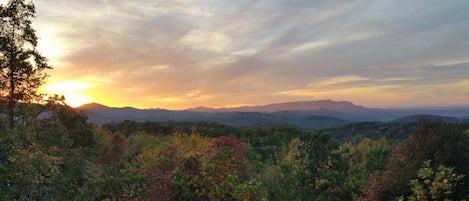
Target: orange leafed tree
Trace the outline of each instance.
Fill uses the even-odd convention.
[[[122,135],[118,134],[110,137],[109,140],[108,144],[105,145],[102,150],[100,155],[98,157],[97,162],[103,164],[109,164],[117,161],[124,157],[128,147],[128,141],[126,137]]]

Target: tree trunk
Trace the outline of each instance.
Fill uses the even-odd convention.
[[[15,102],[14,98],[15,84],[13,78],[13,72],[11,72],[10,81],[10,89],[8,103],[8,107],[9,123],[10,129],[13,129],[14,125],[14,112]]]
[[[15,87],[15,78],[14,74],[15,70],[16,60],[15,44],[15,35],[16,25],[13,25],[13,28],[11,34],[11,49],[9,61],[10,63],[8,76],[10,84],[8,102],[8,111],[9,125],[10,129],[13,129],[14,125],[14,113],[15,101],[14,97]]]
[[[14,109],[15,105],[14,94],[15,90],[14,73],[14,56],[12,52],[10,60],[10,69],[9,76],[8,74],[10,84],[9,89],[8,104],[8,111],[9,125],[10,129],[13,129],[14,125]]]
[[[10,129],[13,129],[14,125],[14,114],[15,98],[14,100],[15,85],[14,74],[16,62],[15,61],[15,54],[14,50],[11,50],[10,54],[9,63],[9,68],[8,77],[10,85],[9,86],[8,106],[8,111],[9,125]],[[13,30],[12,36],[12,40],[14,40],[15,35]],[[10,45],[13,47],[14,45],[15,44]]]

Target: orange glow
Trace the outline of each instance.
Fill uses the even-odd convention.
[[[49,83],[39,89],[40,93],[45,93],[50,95],[54,94],[61,95],[65,96],[65,100],[66,104],[72,107],[78,107],[84,104],[88,103],[93,102],[92,98],[88,94],[87,90],[91,85],[88,83],[76,81],[59,81],[55,82]]]

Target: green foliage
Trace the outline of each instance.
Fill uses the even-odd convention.
[[[209,156],[207,160],[206,169],[210,176],[216,179],[221,181],[230,173],[236,173],[239,167],[239,161],[235,159],[234,151],[231,148],[225,147],[220,150],[216,152]]]
[[[173,179],[174,185],[172,189],[174,195],[173,200],[261,200],[266,198],[267,193],[263,185],[255,180],[248,180],[243,182],[243,178],[248,176],[243,174],[242,157],[241,153],[236,153],[229,145],[239,145],[238,143],[230,144],[237,141],[229,136],[225,138],[221,138],[222,141],[216,143],[215,147],[220,146],[226,142],[231,142],[212,153],[199,153],[189,156],[182,161],[181,166],[177,167]]]
[[[241,128],[216,123],[204,122],[175,122],[171,121],[163,122],[138,122],[126,120],[121,122],[114,122],[105,124],[101,127],[112,132],[119,132],[129,137],[132,133],[143,132],[150,134],[157,135],[170,135],[177,132],[180,133],[191,133],[194,128],[196,128],[198,134],[204,136],[213,137],[217,137],[229,134],[233,134],[237,136],[242,132]]]
[[[332,128],[324,129],[323,128],[323,132],[330,135],[335,139],[342,142],[350,141],[358,144],[362,139],[366,138],[377,139],[383,137],[392,140],[403,140],[412,134],[413,130],[417,127],[418,123],[409,123],[387,122],[358,122]]]
[[[120,160],[125,156],[128,146],[128,141],[124,136],[117,134],[110,136],[109,141],[102,149],[97,159],[97,162],[101,164],[111,164]]]
[[[59,149],[55,147],[44,148],[37,144],[34,143],[26,147],[22,147],[14,146],[10,151],[10,155],[8,159],[10,167],[8,174],[8,182],[14,185],[8,189],[9,193],[12,198],[24,200],[47,200],[54,199],[54,195],[53,193],[55,181],[60,174],[63,159],[58,155]]]
[[[129,145],[128,149],[130,155],[137,155],[143,152],[143,151],[152,149],[157,147],[160,146],[167,141],[166,139],[160,136],[156,136],[148,134],[144,132],[138,132],[133,134],[128,137]]]
[[[78,112],[72,108],[62,105],[53,104],[46,107],[43,112],[49,114],[49,117],[37,122],[38,131],[35,138],[42,143],[61,147],[74,148],[90,148],[94,147],[96,143],[91,124],[87,123],[88,117],[82,112]]]
[[[173,189],[176,200],[208,200],[209,186],[208,180],[206,175],[202,168],[202,164],[199,158],[192,156],[185,160],[183,166],[178,169],[175,174],[173,180],[175,184]]]
[[[143,175],[117,174],[119,175],[111,175],[101,176],[95,179],[93,179],[91,184],[88,188],[87,193],[92,193],[84,196],[88,198],[93,198],[89,200],[128,200],[139,197],[137,196],[138,189],[143,188],[150,178],[150,177]]]
[[[431,177],[435,181],[436,190],[423,186],[427,195],[445,188],[444,183],[457,183],[450,195],[466,196],[468,191],[461,187],[466,178],[457,176],[457,181],[449,178],[455,173],[466,169],[447,155],[464,158],[464,148],[468,135],[451,125],[429,124],[424,125],[402,145],[394,144],[383,138],[375,139],[365,138],[356,143],[347,142],[340,145],[328,135],[320,132],[306,132],[280,127],[261,127],[245,129],[240,135],[242,140],[233,135],[229,135],[212,138],[200,135],[194,126],[188,133],[176,132],[170,135],[150,133],[139,131],[126,136],[100,127],[87,124],[85,116],[65,106],[51,105],[43,108],[51,113],[47,118],[38,119],[13,131],[5,128],[6,135],[0,138],[0,199],[71,200],[251,200],[351,200],[360,201],[389,200],[401,195],[410,200],[414,192],[421,192],[420,187],[425,180],[417,179],[417,168],[412,172],[410,164],[429,156],[439,159],[439,163],[457,165],[449,169],[438,169],[432,164],[435,171]],[[413,173],[412,187],[403,187],[405,194],[389,189],[399,181],[400,175]],[[450,145],[457,147],[460,153],[453,152]],[[442,146],[435,149],[435,143]],[[421,153],[414,153],[417,148]]]
[[[462,195],[461,190],[465,187],[463,182],[465,175],[455,172],[454,168],[450,168],[445,166],[440,165],[435,172],[430,165],[431,161],[427,159],[423,164],[422,168],[419,169],[417,174],[418,178],[410,181],[410,186],[412,191],[412,195],[408,197],[408,201],[416,201],[439,200],[449,201],[458,200],[463,200],[468,199],[469,195]]]
[[[386,163],[389,159],[389,155],[391,148],[390,143],[384,138],[373,140],[369,138],[364,138],[356,145],[349,143],[345,143],[340,146],[339,151],[344,159],[347,163],[348,168],[343,186],[344,191],[348,194],[349,197],[357,198],[370,196],[374,193],[369,191],[371,190],[371,186],[376,186],[378,181],[380,181],[380,176],[385,168]],[[364,185],[367,189],[363,189]]]
[[[267,191],[265,187],[262,183],[255,179],[251,179],[249,180],[244,182],[240,184],[236,187],[234,195],[237,200],[242,201],[267,201]]]
[[[418,149],[436,154],[440,160],[444,159],[440,152],[431,152],[432,148],[410,137],[402,147],[394,145],[384,138],[376,139],[365,138],[356,144],[348,142],[340,145],[329,136],[320,132],[306,133],[293,130],[277,128],[263,128],[249,129],[241,135],[243,140],[238,139],[235,135],[230,135],[213,138],[201,136],[196,129],[192,128],[189,134],[176,132],[171,135],[164,135],[142,132],[131,133],[128,137],[96,126],[92,128],[80,114],[66,108],[48,107],[51,115],[22,129],[27,132],[20,135],[12,133],[1,138],[0,170],[1,188],[0,198],[8,200],[26,198],[49,200],[248,200],[388,200],[401,194],[389,191],[389,187],[396,181],[391,174],[397,170],[410,170],[401,164],[409,158],[426,158],[411,152],[411,145],[425,148]],[[438,139],[443,145],[452,144],[458,148],[458,143],[464,144],[467,133],[453,139],[448,135],[458,136],[452,128],[430,124],[416,130],[417,136],[432,130],[437,137],[426,137],[428,143]],[[459,183],[451,192],[464,197],[468,190],[459,188],[466,177],[457,177],[457,182],[448,178],[456,171],[463,168],[456,166],[452,169],[439,169],[432,174],[437,189],[448,189],[438,184],[453,183]],[[419,187],[425,180],[415,179],[407,192],[420,192]],[[90,136],[78,134],[90,130],[94,133],[90,145],[80,144]],[[47,175],[40,183],[23,178],[42,178],[36,175]],[[30,155],[23,160],[11,162],[21,155]],[[436,190],[423,186],[429,195]],[[28,186],[21,191],[15,190],[19,186]],[[442,170],[446,172],[446,177],[438,176]],[[33,166],[39,159],[44,165]],[[405,194],[410,200],[413,193]],[[12,173],[23,176],[13,178]]]
[[[299,147],[299,153],[295,158],[300,161],[299,171],[297,176],[299,184],[298,189],[299,187],[298,200],[336,200],[338,195],[340,198],[340,192],[341,190],[340,185],[342,182],[343,177],[342,172],[345,167],[342,159],[338,151],[338,144],[331,139],[330,136],[319,132],[303,135],[300,139],[302,143]]]
[[[417,178],[417,172],[424,161],[428,160],[432,161],[432,168],[435,169],[442,165],[448,167],[453,167],[457,171],[466,176],[469,172],[469,137],[463,133],[462,128],[457,124],[449,124],[442,122],[434,122],[422,121],[412,136],[406,139],[405,143],[401,148],[395,149],[389,162],[387,168],[387,175],[390,179],[385,192],[386,196],[389,200],[391,196],[400,195],[409,195],[411,190],[405,187],[411,180]]]

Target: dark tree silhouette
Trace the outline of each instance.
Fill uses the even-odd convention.
[[[32,27],[32,23],[31,18],[35,17],[35,8],[33,3],[22,0],[10,0],[6,5],[0,5],[0,96],[5,107],[6,105],[10,128],[14,128],[15,112],[18,102],[29,102],[38,96],[36,92],[37,88],[42,84],[45,77],[44,70],[51,68],[47,63],[45,57],[41,56],[37,49],[37,37],[35,31]]]

